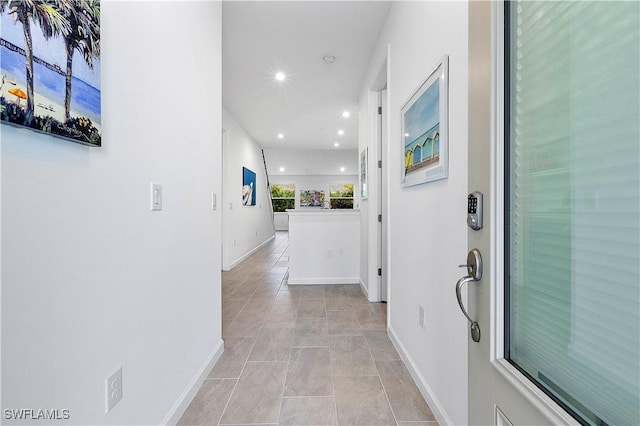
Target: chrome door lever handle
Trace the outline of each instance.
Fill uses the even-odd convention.
[[[456,295],[458,303],[462,312],[469,322],[473,324],[475,321],[471,319],[466,310],[463,303],[461,294],[462,286],[467,283],[474,280],[474,278],[470,276],[464,276],[457,281],[456,288]]]
[[[468,253],[467,264],[459,265],[459,267],[466,267],[469,275],[464,276],[457,281],[456,286],[456,296],[460,309],[471,325],[471,334],[472,338],[475,342],[479,342],[480,338],[480,329],[479,324],[470,317],[463,304],[461,291],[464,284],[474,281],[479,281],[482,277],[483,268],[482,267],[482,258],[478,249],[475,248]]]

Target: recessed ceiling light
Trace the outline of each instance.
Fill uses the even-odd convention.
[[[345,170],[345,167],[341,167],[340,170],[341,172],[345,172],[346,168]]]
[[[278,139],[283,139],[284,137],[285,136],[281,133],[280,133],[277,135]]]
[[[404,135],[405,137],[409,137],[411,135],[409,133],[405,133]]]
[[[349,111],[345,111],[342,113],[342,117],[346,118],[350,117],[350,113]]]
[[[335,142],[334,145],[334,147],[338,147],[341,145],[337,142]]]
[[[339,131],[338,129],[338,135],[344,135],[344,130],[340,129]]]
[[[286,77],[286,75],[282,72],[277,72],[275,75],[275,79],[279,81],[284,81]]]
[[[327,64],[331,64],[335,63],[336,59],[336,57],[331,55],[327,55],[323,57],[323,62]]]
[[[285,168],[284,167],[280,167],[279,170],[280,172],[284,172],[285,170]]]

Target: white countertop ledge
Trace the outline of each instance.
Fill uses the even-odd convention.
[[[310,209],[305,209],[287,210],[286,212],[290,215],[298,216],[315,215],[323,215],[321,214],[330,215],[346,215],[355,216],[359,215],[360,211],[359,209],[318,209],[308,208]]]

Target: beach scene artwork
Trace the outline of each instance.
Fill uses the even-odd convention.
[[[242,199],[242,205],[247,206],[256,206],[256,173],[247,168],[243,167],[243,176]]]
[[[405,114],[404,154],[405,162],[405,175],[438,163],[440,157],[439,147],[440,131],[439,112],[439,85],[434,83],[418,99],[408,110]]]
[[[447,86],[444,81],[448,71],[448,58],[445,56],[436,69],[405,104],[402,109],[403,155],[403,185],[411,185],[426,182],[443,178],[447,176],[446,152],[447,144],[446,135],[447,107]]]
[[[300,193],[300,207],[323,207],[324,202],[325,198],[325,194],[324,191],[314,190],[301,190]]]
[[[91,146],[101,146],[100,38],[100,2],[96,0],[70,0],[66,1],[24,0],[16,1],[0,0],[0,123],[28,128],[35,131]]]

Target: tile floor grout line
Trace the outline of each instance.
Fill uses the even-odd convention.
[[[390,409],[397,426],[399,423],[395,411],[390,401],[387,390],[381,377],[380,372],[374,358],[368,341],[364,335],[363,336],[368,349],[375,368],[377,373],[377,376],[379,380],[381,385]]]
[[[295,326],[298,319],[298,314],[296,309],[296,317],[293,322],[293,333],[291,336],[291,340],[289,343],[289,357],[287,360],[287,366],[284,371],[284,379],[282,382],[282,392],[280,398],[280,407],[278,410],[278,419],[276,420],[276,424],[280,424],[280,417],[282,414],[282,405],[284,402],[284,392],[287,385],[287,377],[289,374],[289,364],[291,364],[291,352],[293,349],[293,338],[296,329]],[[276,296],[277,297],[279,293],[285,278],[287,274],[285,273],[280,282]],[[271,305],[271,309],[273,309],[273,304],[276,302],[274,297],[274,301]],[[287,272],[289,271],[289,267],[287,267]],[[277,258],[280,259],[280,257]]]
[[[325,315],[327,326],[327,333],[329,345],[329,355],[331,366],[331,378],[334,397],[335,421],[337,426],[339,425],[338,411],[337,404],[337,400],[338,400],[336,391],[334,373],[333,358],[331,354],[331,337],[329,334],[329,327],[328,312],[326,309],[326,300],[325,302]]]
[[[231,399],[239,383],[241,376],[245,369],[252,350],[255,346],[257,339],[258,338],[254,338],[254,340],[253,345],[252,345],[246,360],[245,361],[243,367],[236,380],[236,382],[222,411],[219,419],[218,420],[217,424],[220,425],[222,419],[229,405]]]
[[[282,413],[282,408],[284,401],[284,395],[286,388],[287,379],[289,371],[289,368],[291,360],[291,354],[293,350],[293,341],[295,334],[295,327],[297,324],[297,308],[295,312],[296,312],[294,322],[294,329],[290,344],[289,351],[289,356],[287,362],[282,389],[281,400],[277,418],[277,424],[280,424],[280,417]],[[284,277],[283,280],[284,283]],[[282,287],[282,282],[281,285]],[[299,304],[299,299],[298,302]]]
[[[277,418],[277,424],[280,424],[280,419],[282,412],[282,408],[284,401],[284,395],[286,388],[286,384],[289,371],[289,367],[291,360],[291,353],[293,349],[291,346],[289,349],[289,356],[287,362],[282,388],[281,399],[278,413]]]

